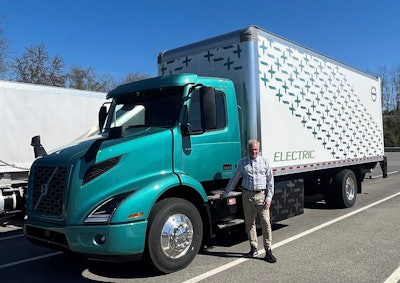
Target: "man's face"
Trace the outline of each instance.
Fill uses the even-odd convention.
[[[259,145],[255,143],[256,144],[250,144],[248,149],[249,151],[249,155],[250,159],[255,159],[258,155],[259,149]]]

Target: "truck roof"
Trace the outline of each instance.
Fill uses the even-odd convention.
[[[177,74],[179,75],[162,76],[146,79],[129,83],[119,86],[113,90],[108,93],[107,98],[112,98],[125,95],[136,91],[140,91],[146,89],[152,89],[158,87],[179,86],[183,86],[189,83],[196,83],[198,79],[198,76],[194,74]]]
[[[317,57],[321,57],[325,60],[341,66],[363,74],[375,79],[378,80],[377,76],[349,65],[315,50],[295,42],[291,40],[254,25],[252,25],[247,27],[231,32],[183,46],[176,48],[160,52],[158,56],[158,64],[184,56],[190,51],[191,54],[199,53],[207,49],[212,49],[221,46],[225,46],[230,43],[234,43],[248,41],[257,41],[258,33],[266,33],[270,37],[274,38],[275,41],[282,42],[287,46],[293,45],[296,49],[306,51],[304,52],[312,54]]]

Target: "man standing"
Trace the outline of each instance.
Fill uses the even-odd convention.
[[[241,186],[243,191],[242,197],[246,231],[250,242],[250,251],[246,256],[255,257],[259,254],[257,250],[258,244],[256,225],[256,219],[257,213],[260,217],[262,227],[263,243],[265,250],[265,261],[272,263],[277,261],[271,250],[272,240],[272,232],[270,220],[270,212],[269,210],[274,192],[274,181],[271,168],[268,160],[259,154],[260,143],[256,140],[250,140],[248,143],[248,156],[240,160],[233,176],[230,180],[225,190],[221,195],[221,198],[225,198],[235,187],[240,178],[242,178],[242,182]]]

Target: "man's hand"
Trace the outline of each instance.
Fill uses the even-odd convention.
[[[271,204],[271,201],[265,201],[264,203],[264,207],[265,209],[269,209]]]

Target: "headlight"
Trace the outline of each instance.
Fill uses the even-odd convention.
[[[97,207],[85,218],[84,223],[107,223],[111,220],[112,216],[119,205],[130,193],[129,192],[127,193],[123,193],[108,199]]]
[[[90,167],[86,172],[84,176],[82,185],[83,185],[98,177],[112,168],[118,164],[121,158],[121,155],[117,157],[111,158],[96,164]]]

